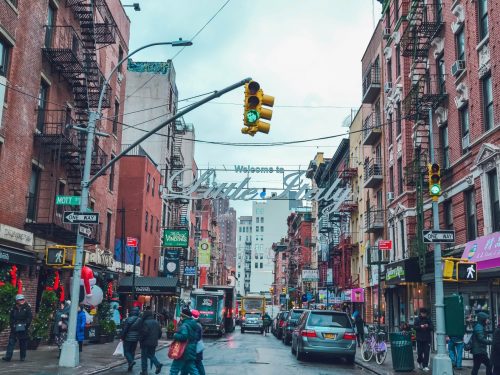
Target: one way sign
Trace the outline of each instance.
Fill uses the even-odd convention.
[[[455,231],[453,230],[423,230],[423,235],[424,243],[454,243],[455,241]]]
[[[65,223],[78,224],[86,224],[84,223],[91,224],[97,224],[99,221],[99,213],[74,212],[72,211],[65,211],[63,217],[63,222]]]

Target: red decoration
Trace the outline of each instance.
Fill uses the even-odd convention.
[[[89,267],[85,266],[83,266],[81,272],[81,283],[84,287],[85,293],[88,296],[92,296],[91,287],[92,286],[96,284],[96,279],[95,279],[93,271]]]
[[[18,294],[23,294],[23,284],[21,279],[19,279],[18,284]]]
[[[110,300],[112,298],[113,294],[113,283],[111,282],[108,283],[107,292],[107,296]]]
[[[13,265],[10,271],[11,280],[11,284],[15,287],[17,284],[17,267],[14,265]]]
[[[59,300],[60,302],[64,302],[65,298],[65,293],[64,286],[62,285],[60,285],[60,295]]]
[[[55,273],[54,279],[53,290],[57,291],[59,288],[60,280],[59,271],[56,270]]]
[[[5,285],[5,283],[1,281],[0,282],[0,287]]]

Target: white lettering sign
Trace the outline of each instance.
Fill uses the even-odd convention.
[[[20,243],[27,246],[32,246],[34,237],[32,233],[9,226],[4,224],[0,224],[0,238],[13,242]]]

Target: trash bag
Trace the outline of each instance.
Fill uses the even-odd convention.
[[[124,352],[123,343],[124,342],[120,341],[117,346],[113,354],[113,356],[124,356]]]

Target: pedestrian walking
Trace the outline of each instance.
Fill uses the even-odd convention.
[[[82,304],[80,304],[78,310],[77,317],[76,338],[77,341],[79,346],[79,352],[82,352],[83,348],[83,344],[85,333],[86,319],[86,315]]]
[[[55,342],[59,349],[59,357],[61,352],[62,346],[66,338],[67,334],[67,326],[69,314],[70,306],[70,300],[65,302],[61,302],[59,308],[55,313],[53,329],[54,337]]]
[[[197,356],[196,357],[197,335],[197,323],[193,320],[191,311],[188,307],[184,307],[181,313],[181,319],[176,332],[174,335],[174,340],[181,342],[187,342],[182,358],[173,360],[170,370],[170,375],[178,375],[181,370],[192,375],[199,375],[199,373],[195,363]]]
[[[198,310],[191,310],[192,316],[195,321],[197,325],[197,329],[196,334],[197,336],[196,355],[195,365],[200,375],[205,375],[205,370],[202,362],[203,360],[204,342],[203,344],[202,335],[203,329],[201,323],[198,321],[200,313]],[[188,373],[185,366],[181,372],[181,375],[187,375]]]
[[[455,336],[450,336],[448,343],[448,350],[449,354],[452,364],[452,366],[458,370],[462,370],[462,359],[464,346],[464,342],[463,337]]]
[[[123,328],[121,334],[121,340],[123,341],[124,355],[128,363],[128,372],[132,371],[132,367],[137,363],[134,361],[137,344],[140,338],[140,333],[142,329],[142,320],[139,316],[139,307],[133,307],[130,312],[129,316],[123,324]]]
[[[491,357],[493,369],[493,375],[500,375],[500,323],[495,330],[494,333],[492,342],[492,346]]]
[[[356,335],[358,347],[361,347],[361,345],[364,341],[364,321],[360,313],[356,310],[353,314],[356,331]]]
[[[428,317],[428,313],[426,308],[421,308],[419,312],[419,316],[415,319],[414,323],[414,327],[416,332],[417,352],[417,361],[419,368],[427,372],[430,370],[428,366],[429,365],[430,347],[432,341],[432,337],[433,325],[432,320]]]
[[[10,314],[10,327],[11,329],[5,356],[1,359],[8,362],[12,359],[14,349],[17,341],[19,341],[20,353],[20,360],[24,361],[26,357],[26,353],[28,336],[28,330],[32,321],[32,313],[30,305],[25,301],[25,297],[21,294],[17,294],[15,299],[16,303]]]
[[[477,322],[474,326],[471,341],[472,339],[472,347],[471,352],[473,355],[473,366],[472,370],[471,375],[477,375],[481,364],[484,364],[486,368],[486,375],[492,375],[492,367],[488,355],[487,346],[492,344],[492,341],[488,339],[485,333],[485,328],[488,323],[489,325],[489,316],[484,312],[479,312],[477,315]]]
[[[141,364],[142,370],[141,375],[148,375],[147,369],[148,359],[150,360],[151,364],[154,364],[156,368],[155,374],[159,374],[163,365],[158,360],[155,354],[158,341],[162,334],[160,325],[156,319],[154,319],[153,314],[151,310],[147,310],[143,311],[141,327],[142,326],[140,337],[141,351]]]
[[[269,334],[269,328],[270,326],[272,321],[271,318],[267,312],[262,315],[264,331],[264,335],[268,336],[267,335],[268,332]]]

